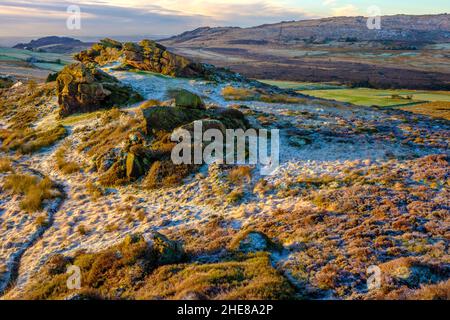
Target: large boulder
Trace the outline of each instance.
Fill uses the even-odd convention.
[[[125,104],[133,103],[142,100],[141,96],[133,91],[130,87],[123,85],[115,78],[96,68],[91,64],[86,65],[81,63],[75,63],[64,68],[59,74],[57,78],[57,90],[58,102],[60,106],[60,115],[65,116],[76,113],[89,112],[102,108]]]
[[[251,230],[247,230],[238,234],[232,241],[230,245],[230,249],[234,251],[238,251],[246,253],[253,252],[266,251],[279,250],[280,246],[275,243],[267,237],[264,233],[256,231]]]
[[[124,44],[123,52],[123,67],[127,67],[147,71],[160,73],[166,75],[178,77],[197,77],[202,76],[204,72],[201,64],[192,61],[186,58],[170,52],[163,46],[151,40],[143,40],[138,45],[134,44]]]
[[[193,137],[194,133],[195,127],[196,122],[201,122],[202,128],[202,133],[210,129],[215,129],[219,130],[224,136],[226,133],[226,128],[224,124],[219,120],[213,119],[203,119],[201,120],[197,120],[193,122],[189,123],[178,128],[173,132],[175,132],[179,130],[184,130],[188,131]]]
[[[126,163],[126,174],[129,179],[135,179],[140,177],[144,175],[148,170],[153,162],[160,159],[161,155],[160,153],[148,149],[141,146],[137,145],[130,148],[130,150],[127,154]]]
[[[176,106],[181,107],[196,109],[204,109],[204,104],[201,98],[197,95],[187,90],[182,89],[178,91],[175,95],[175,102]]]
[[[218,127],[214,121],[205,122],[204,124],[207,128],[211,125],[215,128],[222,130],[225,129],[248,129],[248,122],[243,114],[237,110],[227,112],[223,109],[210,109],[206,110],[202,109],[196,109],[181,107],[166,107],[156,106],[142,109],[146,129],[148,134],[160,131],[164,131],[169,133],[178,128],[191,123],[197,120],[218,120],[222,124]]]
[[[189,123],[193,121],[202,119],[207,117],[207,113],[201,110],[191,109],[179,107],[151,107],[142,110],[146,127],[147,133],[153,133],[159,131],[171,132],[175,129],[185,124]]]
[[[181,261],[185,258],[185,253],[181,244],[176,241],[170,240],[165,236],[159,233],[155,232],[152,237],[152,242],[153,246],[152,247],[157,256],[159,265],[170,264],[177,263]]]

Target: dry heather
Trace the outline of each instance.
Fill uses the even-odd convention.
[[[23,129],[28,128],[38,119],[45,116],[50,112],[55,110],[55,83],[48,83],[34,86],[31,88],[25,85],[20,86],[14,89],[0,91],[0,116],[10,122],[9,129]]]
[[[170,88],[190,88],[206,99],[203,111],[239,118],[244,114],[250,127],[280,130],[280,165],[272,175],[261,176],[261,165],[174,165],[169,159],[174,143],[169,140],[170,132],[154,130],[160,123],[144,121],[142,109],[137,106],[95,112],[57,119],[55,102],[43,85],[1,91],[0,148],[0,242],[5,244],[0,257],[0,284],[14,284],[4,298],[57,299],[69,298],[140,299],[330,299],[444,299],[448,297],[450,260],[448,249],[450,217],[449,121],[403,111],[358,107],[313,100],[281,95],[268,96],[256,89],[238,89],[190,79],[178,79],[121,71],[107,70],[147,93],[147,98],[165,99]],[[82,290],[67,290],[66,267],[77,264],[82,270]],[[368,291],[367,282],[369,266],[377,266],[382,270],[383,280],[380,289]],[[17,280],[8,277],[8,271],[19,265]],[[50,201],[62,195],[57,190],[64,190],[64,202]],[[224,102],[222,95],[245,102]],[[149,109],[160,102],[149,100],[144,105]],[[155,234],[156,229],[172,240]],[[36,229],[45,230],[45,234],[36,234]],[[172,100],[160,103],[168,107]],[[49,211],[31,214],[45,208]]]
[[[306,98],[291,96],[284,94],[269,94],[264,91],[252,88],[239,88],[228,86],[222,89],[222,95],[226,100],[247,101],[260,101],[270,103],[300,104],[309,103],[310,101]]]
[[[400,108],[402,110],[409,112],[430,116],[434,118],[439,118],[447,120],[450,120],[450,102],[442,101],[435,101],[437,102],[432,102],[411,106]]]
[[[269,255],[265,253],[231,256],[223,262],[206,264],[186,263],[180,264],[185,256],[181,248],[175,243],[160,235],[156,235],[151,246],[139,235],[128,236],[120,244],[98,253],[90,253],[80,252],[71,257],[56,255],[52,256],[41,269],[38,276],[27,286],[20,298],[29,299],[61,299],[69,297],[74,298],[97,299],[255,299],[285,299],[293,296],[294,292],[290,285],[271,265]],[[72,265],[80,267],[83,287],[78,290],[69,290],[66,285],[69,275],[65,270]],[[78,231],[85,234],[83,230]]]

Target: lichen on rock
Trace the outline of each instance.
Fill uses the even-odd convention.
[[[98,69],[92,64],[75,63],[65,67],[59,74],[57,78],[57,90],[58,102],[60,106],[60,116],[65,116],[76,113],[88,112],[103,108],[107,108],[116,105],[130,104],[142,100],[142,97],[136,93],[129,87],[122,84],[115,78]]]

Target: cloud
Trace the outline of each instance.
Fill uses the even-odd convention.
[[[112,0],[108,1],[94,0],[80,0],[75,2],[66,0],[42,0],[38,2],[29,0],[3,0],[0,4],[0,36],[38,36],[50,34],[80,36],[115,35],[170,35],[203,26],[252,26],[267,23],[274,23],[283,20],[298,20],[311,17],[299,8],[282,6],[276,0],[230,0],[226,3],[215,0],[153,0],[150,5],[148,0]],[[70,16],[66,11],[68,6],[75,3],[79,5],[82,11],[81,20],[82,30],[66,30],[66,19]]]
[[[352,4],[347,4],[349,5],[344,5],[346,6],[332,8],[332,15],[335,16],[357,16],[361,14],[358,8]]]
[[[336,4],[337,0],[324,0],[322,4],[325,6],[330,6]]]

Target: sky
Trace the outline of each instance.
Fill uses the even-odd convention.
[[[0,0],[0,37],[34,37],[50,35],[64,35],[78,37],[151,35],[160,36],[172,35],[204,26],[233,26],[246,27],[269,23],[284,21],[310,19],[333,16],[345,16],[368,15],[368,9],[372,6],[377,6],[382,14],[433,14],[450,12],[450,0],[360,0],[356,1],[342,0],[150,0],[4,0]],[[70,5],[77,5],[80,10],[79,20],[73,11],[67,12]],[[68,29],[67,24],[68,18],[70,23]]]

